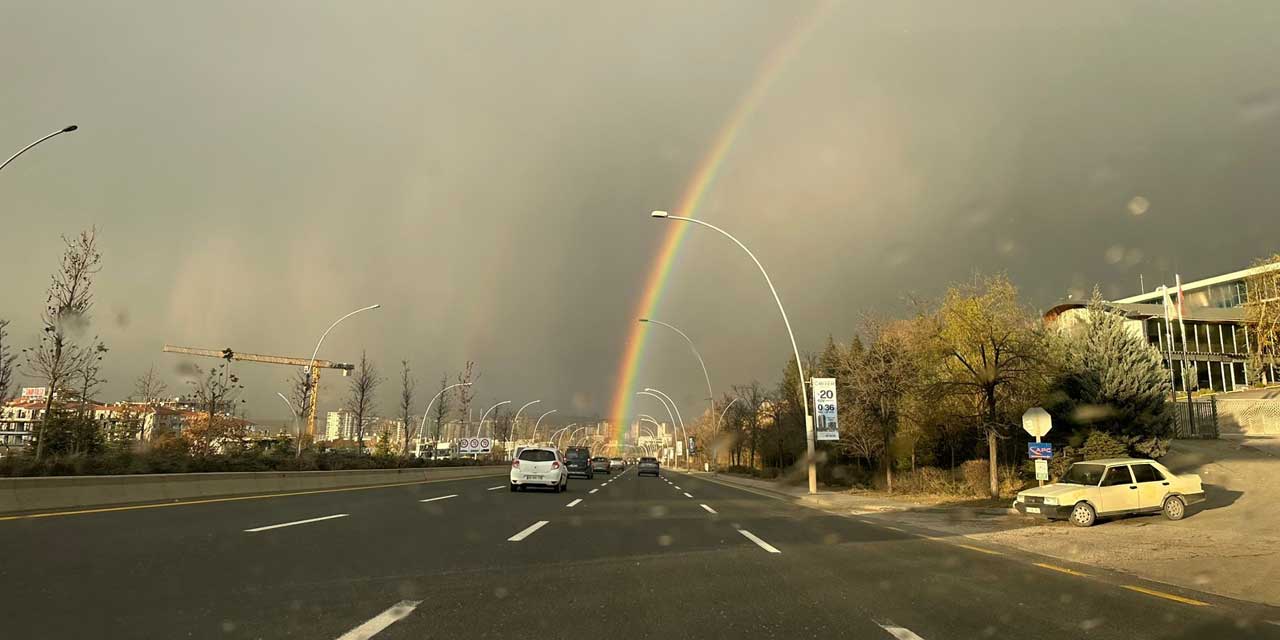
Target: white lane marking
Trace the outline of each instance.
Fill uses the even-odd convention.
[[[343,634],[337,640],[367,640],[394,623],[406,617],[419,605],[421,601],[402,600],[373,618]]]
[[[510,541],[520,541],[526,538],[550,522],[548,521],[539,521],[507,539]]]
[[[687,492],[683,492],[683,495],[688,498],[691,498],[694,497]]]
[[[601,485],[599,486],[603,487],[607,486],[608,483],[606,481],[605,483],[601,483]]]
[[[574,500],[566,505],[568,507],[573,507],[582,502],[583,499],[579,498]]]
[[[682,490],[681,487],[673,485],[676,490]]]
[[[458,497],[458,494],[452,494],[448,495],[436,497],[420,500],[420,502],[429,502],[448,499]]]
[[[895,527],[887,525],[882,525],[883,527],[884,528],[899,532],[906,533],[906,531],[900,528]]]
[[[506,487],[505,486],[505,485],[501,485],[499,486],[491,487],[485,490],[490,491],[498,490]]]
[[[922,638],[910,630],[900,626],[895,625],[890,622],[883,622],[875,621],[875,623],[891,635],[898,640],[924,640]]]
[[[750,532],[744,529],[738,529],[739,533],[746,537],[760,547],[770,553],[781,553],[779,550]]]
[[[596,488],[589,491],[589,494],[594,494],[599,491],[599,488]]]
[[[243,530],[246,532],[257,532],[286,527],[339,518],[347,517],[350,514],[337,514],[327,516],[290,522]]]
[[[717,512],[712,508],[706,504],[701,504],[700,506],[705,510],[710,513],[713,514],[717,514]]]

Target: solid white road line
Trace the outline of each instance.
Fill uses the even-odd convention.
[[[717,512],[706,504],[701,504],[700,506],[705,510],[710,513],[713,514],[717,514]]]
[[[744,529],[738,529],[738,532],[765,550],[770,553],[781,553],[779,550],[750,532]]]
[[[579,498],[574,500],[566,505],[568,507],[573,507],[582,502],[583,499]]]
[[[337,514],[327,516],[303,520],[284,523],[243,530],[246,532],[257,532],[286,527],[333,519],[346,517],[350,514]]]
[[[510,541],[520,541],[526,538],[550,522],[548,521],[539,521],[507,539]]]
[[[451,494],[448,495],[436,497],[420,500],[420,502],[430,502],[458,497],[458,494]]]
[[[594,494],[599,491],[599,488],[596,488],[589,491],[589,494]]]
[[[895,625],[890,622],[882,622],[876,621],[876,624],[898,640],[924,640],[922,638],[910,630],[900,626]]]
[[[485,490],[490,491],[498,490],[504,488],[505,488],[506,485],[501,485],[499,486],[491,487]]]
[[[343,634],[337,640],[367,640],[394,623],[408,616],[422,601],[402,600],[373,618]]]
[[[683,492],[683,495],[688,498],[691,498],[694,497],[687,492]]]

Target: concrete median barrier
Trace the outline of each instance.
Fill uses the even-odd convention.
[[[73,476],[14,478],[0,478],[0,514],[125,505],[301,491],[362,487],[390,484],[504,475],[508,468],[504,465],[487,466],[292,472],[241,472],[92,476]]]

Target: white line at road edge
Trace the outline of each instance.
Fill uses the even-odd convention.
[[[599,488],[596,488],[589,491],[590,494],[593,494],[599,491]]]
[[[257,532],[280,528],[339,518],[347,517],[350,514],[337,514],[327,516],[303,520],[284,523],[243,530],[245,532]]]
[[[701,504],[700,506],[705,510],[710,513],[713,514],[717,514],[717,512],[706,504]]]
[[[574,500],[566,505],[568,507],[573,507],[582,502],[583,499],[579,498]]]
[[[687,492],[683,492],[683,495],[688,498],[691,498],[694,497]]]
[[[362,624],[350,630],[338,638],[338,640],[367,640],[394,623],[408,616],[422,601],[415,601],[403,600]]]
[[[429,502],[448,499],[458,497],[458,494],[452,494],[448,495],[436,497],[420,500],[420,502]]]
[[[779,550],[750,532],[744,529],[738,529],[739,533],[746,537],[760,547],[770,553],[781,553]]]
[[[520,541],[526,538],[550,522],[548,521],[539,521],[507,539],[510,541]]]
[[[488,491],[498,490],[503,488],[506,486],[504,485],[499,485],[501,486],[497,486],[486,489]]]
[[[895,625],[890,622],[883,622],[875,621],[875,623],[891,635],[898,640],[923,640],[923,638],[906,628]]]

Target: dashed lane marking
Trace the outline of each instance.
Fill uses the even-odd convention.
[[[505,486],[505,485],[498,485],[500,486],[491,487],[485,490],[490,491],[498,490],[506,487]]]
[[[304,524],[346,517],[349,515],[344,513],[290,522],[283,523],[248,529],[244,530],[246,532],[258,532]]]
[[[599,491],[599,488],[595,488],[591,490],[590,489],[589,494],[594,494]]]
[[[458,496],[458,494],[449,494],[451,495],[440,496],[421,500],[419,501],[424,503],[454,498]]]
[[[700,506],[705,510],[710,513],[713,514],[717,514],[717,512],[712,508],[706,504],[701,504]]]
[[[691,498],[694,497],[687,492],[683,492],[683,495],[688,498]]]
[[[738,532],[753,542],[758,546],[770,553],[777,554],[782,552],[757,536],[744,529],[738,529]]]
[[[338,638],[338,640],[368,640],[392,624],[408,616],[422,601],[416,601],[402,600],[373,618],[348,631]]]
[[[575,506],[583,501],[584,500],[580,498],[574,500],[566,505],[566,506],[571,508]]]
[[[549,521],[539,521],[507,539],[508,541],[517,542],[523,540],[541,528],[549,523]]]
[[[924,640],[922,638],[907,628],[896,625],[891,622],[887,622],[875,621],[875,623],[891,635],[898,640]]]

